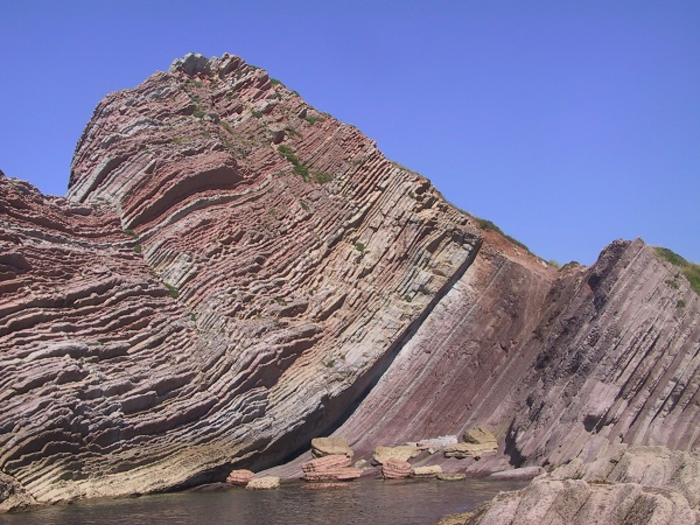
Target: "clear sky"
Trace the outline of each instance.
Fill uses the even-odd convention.
[[[698,263],[700,258],[700,1],[589,0],[553,1],[384,1],[110,0],[0,1],[0,168],[7,175],[29,180],[46,193],[65,195],[73,149],[96,104],[109,92],[136,86],[156,70],[166,70],[172,61],[192,50],[212,57],[230,52],[266,69],[314,106],[362,129],[388,157],[430,178],[447,199],[466,211],[491,220],[544,259],[593,263],[601,249],[614,239],[642,237],[649,244],[665,246]]]

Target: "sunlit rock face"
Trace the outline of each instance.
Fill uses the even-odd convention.
[[[78,497],[148,492],[225,476],[234,464],[258,468],[276,463],[330,428],[379,375],[450,285],[470,265],[481,238],[467,216],[446,203],[426,179],[388,161],[360,131],[319,112],[264,72],[232,56],[209,60],[189,56],[131,90],[113,94],[100,103],[76,148],[67,199],[49,200],[27,185],[3,178],[0,182],[2,252],[1,345],[0,467],[39,501],[48,502]]]
[[[150,492],[225,479],[232,468],[258,471],[286,461],[308,448],[312,438],[334,432],[347,439],[356,457],[370,457],[375,448],[456,435],[480,426],[496,436],[498,453],[482,459],[444,459],[445,471],[494,469],[523,464],[558,465],[575,457],[589,459],[618,442],[690,450],[698,445],[699,303],[684,277],[640,241],[612,243],[593,267],[566,266],[560,272],[448,204],[427,179],[387,160],[359,130],[319,112],[265,72],[230,54],[216,60],[190,54],[134,89],[111,94],[100,103],[76,146],[67,199],[46,197],[27,184],[0,176],[0,493],[3,511],[31,503]],[[301,476],[301,459],[277,470],[284,476]]]

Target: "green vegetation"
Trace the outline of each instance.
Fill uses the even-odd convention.
[[[142,253],[142,247],[140,244],[136,244],[133,248],[134,252],[138,254]]]
[[[676,304],[676,307],[679,308],[684,308],[686,305],[685,301],[681,300],[678,300]]]
[[[403,300],[410,303],[411,301],[412,303],[412,298],[409,294],[405,294],[403,297]]]
[[[366,247],[363,243],[358,241],[354,243],[354,246],[359,252],[364,253],[366,249]]]
[[[256,110],[252,110],[252,115],[256,118],[260,118],[263,116],[262,112]]]
[[[308,123],[312,125],[316,123],[317,122],[321,121],[321,122],[325,120],[325,118],[317,115],[312,115],[305,117],[305,119]]]
[[[335,359],[329,359],[328,361],[324,362],[324,366],[325,366],[328,368],[332,368],[334,367],[336,363]]]
[[[134,230],[132,229],[125,229],[124,232],[125,234],[130,236],[134,238],[137,238],[138,236]]]
[[[554,259],[550,259],[550,260],[546,262],[551,266],[557,269],[561,269],[562,267],[562,266],[559,262]]]
[[[179,294],[179,293],[178,289],[171,285],[167,283],[163,283],[168,291],[168,295],[174,299],[178,298]]]
[[[677,290],[678,288],[679,290],[679,284],[677,280],[673,279],[674,280],[666,280],[665,283],[670,287]]]
[[[307,167],[303,165],[290,147],[285,145],[280,145],[278,148],[279,153],[289,162],[294,165],[294,172],[301,176],[304,181],[308,182],[309,178],[309,171]]]
[[[334,177],[330,174],[323,172],[316,172],[314,175],[315,182],[320,184],[324,184],[332,181]]]
[[[660,258],[669,262],[675,266],[679,267],[684,275],[690,283],[692,289],[698,294],[700,294],[700,265],[688,261],[679,255],[666,248],[660,247],[655,247],[655,252]]]
[[[489,231],[493,231],[501,235],[510,242],[531,253],[529,249],[526,245],[514,238],[510,236],[505,234],[502,230],[491,221],[477,217],[474,217],[478,224],[481,229]]]
[[[275,300],[280,306],[286,306],[287,304],[287,303],[284,298],[280,297],[276,297]]]
[[[274,87],[276,85],[280,85],[284,86],[284,84],[279,80],[275,78],[271,77],[270,78],[271,83]]]
[[[200,119],[204,117],[206,113],[205,112],[200,106],[196,106],[194,111],[193,114],[196,118],[200,118]]]

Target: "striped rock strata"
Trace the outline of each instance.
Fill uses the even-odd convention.
[[[99,104],[76,149],[67,200],[43,197],[28,185],[0,177],[0,486],[4,509],[27,503],[150,492],[226,478],[232,467],[264,470],[308,448],[311,438],[338,430],[359,457],[369,458],[377,445],[397,445],[483,426],[496,436],[500,454],[479,461],[441,458],[446,471],[468,468],[497,470],[509,465],[559,465],[575,457],[589,460],[618,442],[692,450],[699,443],[700,302],[683,276],[641,241],[612,243],[592,268],[568,266],[559,272],[492,231],[478,232],[477,223],[445,202],[427,180],[388,161],[361,132],[317,111],[264,72],[231,55],[209,60],[192,54],[134,89],[112,94]],[[299,462],[277,469],[298,478]]]
[[[377,378],[455,278],[465,271],[479,247],[478,231],[466,216],[446,203],[427,180],[388,161],[360,131],[320,113],[261,70],[228,55],[217,61],[190,56],[166,73],[156,73],[137,88],[110,95],[99,104],[76,149],[67,200],[45,198],[27,184],[0,178],[1,243],[0,280],[0,468],[18,490],[25,490],[37,502],[149,492],[224,478],[233,466],[257,470],[276,463],[338,423],[345,411]]]

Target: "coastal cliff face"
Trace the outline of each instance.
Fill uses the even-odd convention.
[[[97,108],[75,151],[67,199],[46,197],[27,184],[0,176],[0,510],[83,497],[113,496],[158,491],[223,479],[232,466],[257,470],[280,464],[307,449],[311,438],[333,432],[347,437],[357,452],[487,426],[499,439],[500,455],[461,464],[473,470],[530,464],[558,466],[575,457],[588,460],[617,442],[691,450],[698,446],[700,336],[698,299],[681,273],[641,241],[612,243],[592,268],[568,266],[558,271],[450,205],[425,178],[387,160],[360,131],[316,110],[262,70],[230,54],[216,60],[190,54],[134,89],[109,95]]]

